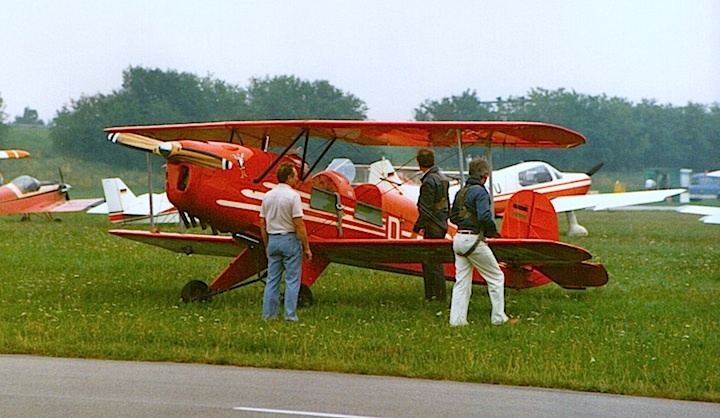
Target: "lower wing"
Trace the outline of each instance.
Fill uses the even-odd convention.
[[[505,272],[507,287],[532,287],[553,281],[565,288],[581,289],[587,287],[604,285],[608,280],[607,272],[602,265],[588,262],[592,256],[584,249],[560,242],[540,239],[489,239],[488,243]],[[454,279],[454,257],[451,240],[445,239],[403,240],[369,239],[322,239],[312,238],[310,243],[314,256],[313,261],[320,260],[378,270],[421,276],[423,262],[430,261],[444,264],[447,278]],[[236,257],[246,248],[253,243],[251,238],[242,239],[237,237],[154,232],[130,230],[110,230],[111,234],[181,253]],[[485,283],[481,277],[476,277],[478,283]]]

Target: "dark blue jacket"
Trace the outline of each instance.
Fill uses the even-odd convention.
[[[499,236],[490,208],[490,198],[488,193],[483,184],[477,179],[469,178],[464,187],[469,188],[465,194],[464,199],[464,204],[466,209],[476,220],[469,216],[464,217],[460,216],[460,210],[462,205],[458,200],[461,195],[460,191],[456,194],[450,214],[450,220],[457,225],[459,230],[470,230],[483,233],[487,237],[495,237]]]

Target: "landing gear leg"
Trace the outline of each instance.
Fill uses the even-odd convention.
[[[303,284],[301,285],[298,297],[298,305],[302,307],[307,307],[313,304],[313,296],[311,291],[309,287]]]

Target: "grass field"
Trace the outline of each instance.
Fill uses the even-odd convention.
[[[312,288],[317,303],[300,311],[300,324],[260,321],[262,284],[254,284],[217,297],[208,303],[180,304],[179,289],[190,279],[211,280],[230,260],[208,257],[182,256],[110,236],[106,219],[82,214],[64,215],[62,223],[36,219],[29,223],[7,216],[0,218],[0,256],[3,266],[0,276],[0,352],[70,357],[187,362],[318,370],[547,387],[720,402],[720,346],[719,325],[720,265],[719,228],[698,223],[695,217],[663,212],[633,213],[582,213],[578,216],[593,236],[569,240],[589,249],[610,270],[610,282],[605,287],[583,291],[566,291],[554,285],[525,290],[507,290],[507,312],[523,321],[517,326],[492,327],[489,323],[489,303],[484,287],[475,287],[469,314],[471,325],[460,329],[448,327],[448,306],[423,302],[422,279],[332,265]]]
[[[489,323],[490,306],[484,287],[475,287],[469,314],[470,326],[458,329],[448,327],[448,305],[424,302],[422,279],[333,265],[325,271],[313,288],[316,304],[299,311],[300,323],[262,322],[261,317],[262,284],[255,284],[219,296],[207,303],[181,304],[178,291],[190,279],[212,280],[231,259],[178,255],[108,235],[110,225],[105,217],[80,214],[61,215],[62,223],[37,218],[22,223],[19,216],[0,216],[0,352],[49,356],[185,362],[331,371],[545,387],[720,402],[720,227],[697,222],[697,216],[663,212],[580,212],[577,219],[590,230],[590,238],[560,238],[590,250],[608,269],[611,281],[604,287],[582,291],[566,291],[553,284],[534,289],[506,291],[507,313],[522,320],[518,326],[493,327]],[[74,170],[94,178],[96,168],[83,166]]]

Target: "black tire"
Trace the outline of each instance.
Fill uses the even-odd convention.
[[[186,284],[181,291],[180,299],[185,303],[195,302],[206,301],[210,299],[210,291],[209,286],[205,283],[199,280],[192,280]]]

